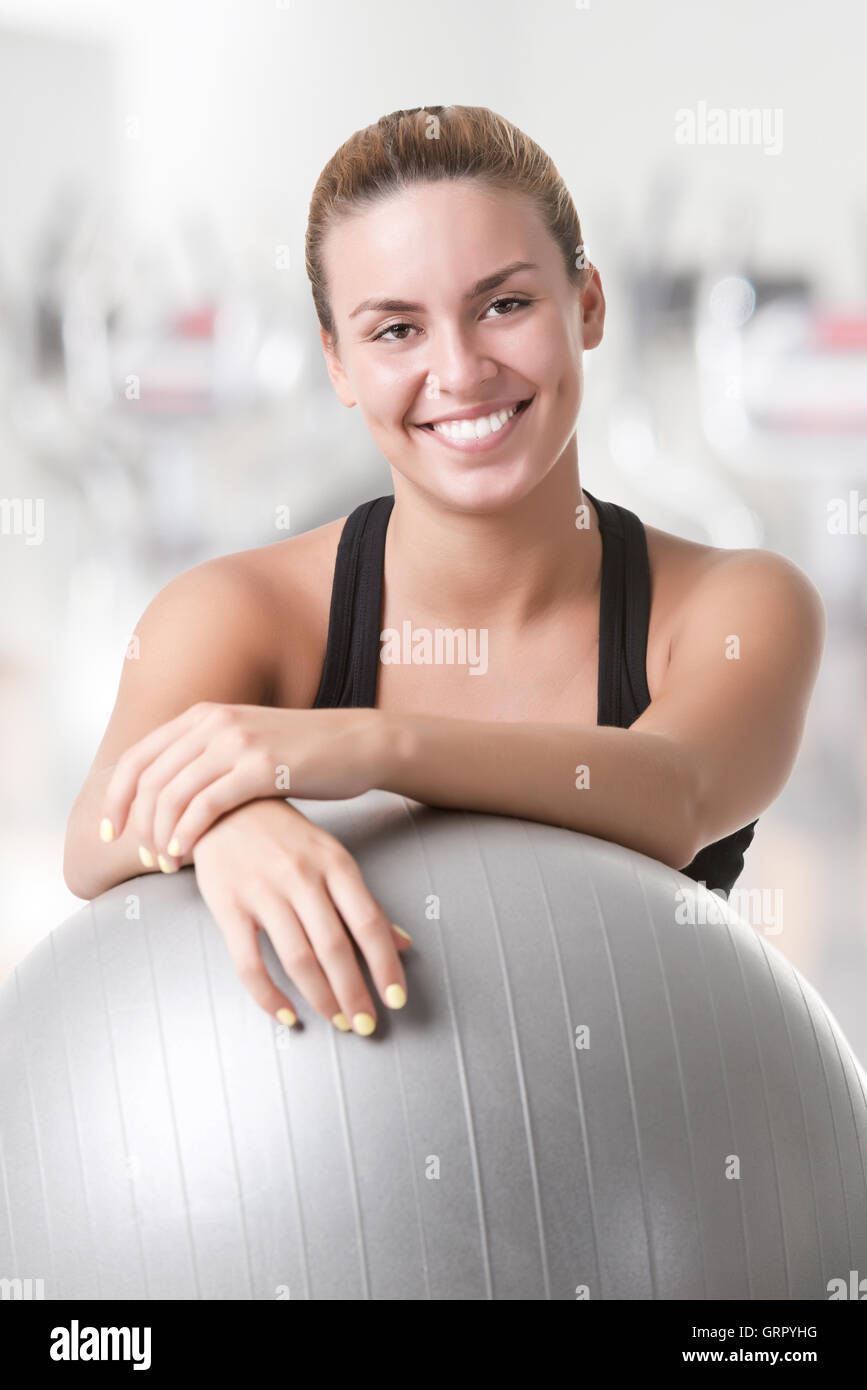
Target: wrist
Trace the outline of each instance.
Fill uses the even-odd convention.
[[[220,815],[199,837],[186,856],[184,862],[191,862],[195,865],[196,850],[212,837],[231,821],[237,820],[241,816],[260,804],[260,799],[253,799],[231,808]]]
[[[399,793],[402,789],[405,770],[413,766],[417,758],[418,732],[412,717],[389,711],[374,711],[379,717],[376,723],[375,741],[377,750],[375,756],[376,763],[375,774],[370,786]]]

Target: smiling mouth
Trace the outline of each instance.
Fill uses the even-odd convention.
[[[450,429],[445,427],[450,422],[444,421],[433,423],[417,424],[415,427],[437,435],[448,440],[459,442],[469,442],[480,441],[507,430],[514,420],[531,404],[535,397],[531,397],[518,402],[506,419],[499,418],[507,412],[495,412],[490,416],[480,416],[468,421],[455,421]],[[487,422],[487,428],[482,427],[482,433],[476,433],[477,420]],[[499,421],[495,426],[490,423],[495,417]]]

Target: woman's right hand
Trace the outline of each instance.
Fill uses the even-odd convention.
[[[411,941],[395,927],[369,891],[353,856],[334,838],[282,799],[253,800],[226,814],[198,839],[191,852],[199,889],[221,929],[239,977],[259,1006],[290,1027],[297,1020],[294,1008],[270,978],[260,951],[257,930],[265,930],[290,980],[316,1011],[343,1031],[353,1030],[365,1035],[374,1031],[377,1012],[358,963],[352,938],[360,948],[380,996],[390,1008],[401,1008],[406,1000],[406,980],[399,954]]]

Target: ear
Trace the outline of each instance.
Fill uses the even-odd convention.
[[[346,374],[330,335],[320,326],[319,331],[324,353],[326,365],[330,380],[341,403],[348,407],[354,406],[356,401]]]
[[[582,315],[583,344],[585,349],[591,349],[597,346],[602,339],[604,326],[606,304],[598,268],[592,267],[592,275],[580,293],[580,303]]]

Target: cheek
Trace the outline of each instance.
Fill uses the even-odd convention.
[[[543,332],[534,331],[528,350],[529,355],[525,357],[527,378],[537,383],[541,391],[548,396],[554,410],[558,412],[562,408],[570,412],[577,410],[583,395],[583,364],[581,351],[571,339],[565,325],[559,319],[556,324],[549,324]]]
[[[574,376],[581,359],[580,346],[571,340],[565,324],[559,318],[553,321],[539,318],[528,331],[521,345],[521,355],[525,365],[526,376],[543,387],[546,383],[550,385],[569,375]]]
[[[390,429],[401,426],[406,416],[411,413],[418,396],[418,373],[396,361],[390,363],[386,361],[377,365],[376,369],[368,371],[364,380],[359,382],[360,395],[365,404],[364,415],[371,428]]]

